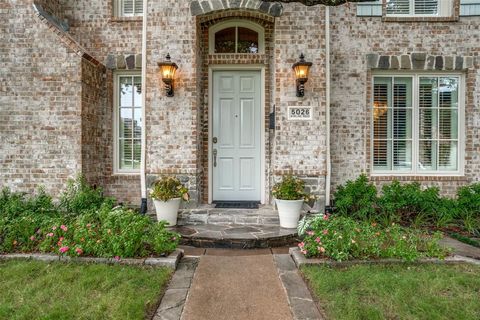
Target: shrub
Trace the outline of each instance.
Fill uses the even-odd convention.
[[[305,191],[305,182],[302,180],[292,175],[287,175],[281,178],[283,179],[279,183],[275,184],[272,190],[272,194],[276,199],[283,200],[302,200],[307,201],[312,200],[316,198]]]
[[[357,221],[348,217],[326,215],[315,218],[311,223],[308,231],[299,246],[303,254],[309,257],[325,257],[340,261],[355,259],[397,258],[412,262],[422,257],[433,257],[444,258],[448,253],[437,244],[441,236],[440,232],[431,237],[423,234],[417,230],[405,228],[394,223],[387,227],[364,221]]]
[[[480,183],[476,183],[471,185],[462,187],[458,189],[457,195],[458,207],[457,216],[460,220],[466,230],[471,233],[475,235],[480,235]]]
[[[94,211],[101,207],[103,204],[108,205],[111,209],[115,203],[115,199],[106,197],[104,197],[102,188],[95,188],[90,186],[82,175],[80,175],[75,179],[68,179],[66,189],[61,195],[59,204],[61,209],[65,214],[72,215],[78,215],[83,214],[89,211]]]
[[[370,220],[375,218],[377,202],[377,189],[373,184],[369,183],[366,175],[364,173],[354,181],[349,181],[343,186],[339,186],[334,195],[336,213],[346,216],[350,216],[357,219],[361,219]]]
[[[157,200],[166,201],[176,198],[182,198],[186,201],[190,200],[189,199],[188,189],[176,178],[167,176],[162,178],[154,183],[150,195],[153,199]]]

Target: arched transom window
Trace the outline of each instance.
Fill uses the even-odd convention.
[[[209,50],[210,54],[238,53],[255,54],[264,52],[264,30],[261,26],[251,22],[238,20],[231,20],[216,24],[209,29]]]

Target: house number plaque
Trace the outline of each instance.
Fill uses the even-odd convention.
[[[292,106],[288,107],[288,120],[312,120],[312,107],[310,106]]]

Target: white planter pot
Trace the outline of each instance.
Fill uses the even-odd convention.
[[[155,198],[153,201],[156,209],[157,221],[164,220],[169,223],[169,226],[175,226],[177,223],[177,217],[180,205],[181,198],[176,198],[166,201],[156,200]]]
[[[277,206],[279,214],[280,222],[280,226],[284,228],[297,228],[304,200],[284,200],[276,199]]]

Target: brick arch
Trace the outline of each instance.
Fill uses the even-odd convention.
[[[191,14],[194,16],[202,15],[212,13],[216,11],[221,11],[231,9],[244,9],[256,11],[273,17],[280,17],[283,13],[283,7],[281,3],[273,2],[266,2],[259,0],[247,0],[249,1],[241,0],[193,0],[190,6]]]

